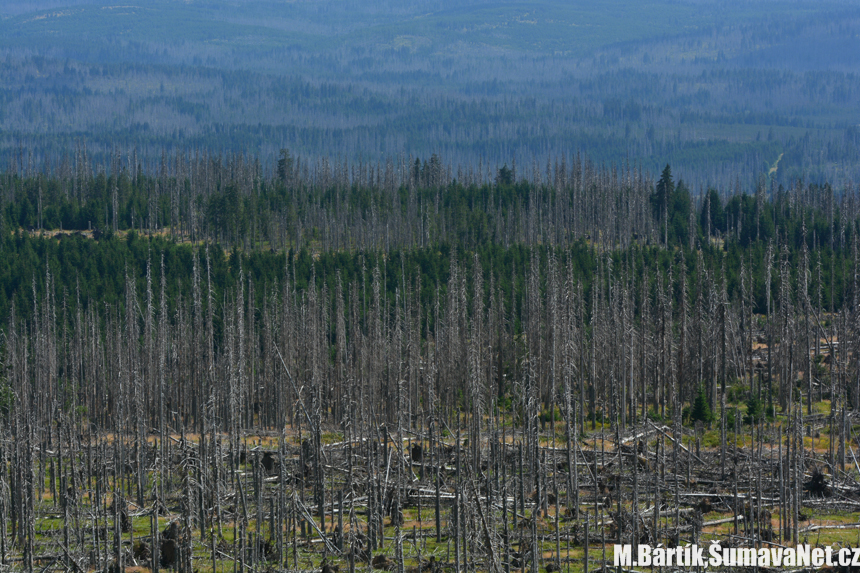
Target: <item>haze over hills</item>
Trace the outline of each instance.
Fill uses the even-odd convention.
[[[70,1],[60,2],[7,2],[0,9],[0,164],[23,148],[56,159],[84,139],[91,158],[103,162],[112,148],[136,149],[148,160],[174,149],[253,153],[273,163],[281,147],[311,159],[327,156],[374,161],[400,153],[424,158],[435,152],[451,163],[526,164],[580,151],[599,163],[637,162],[654,175],[668,162],[692,185],[751,185],[779,161],[775,180],[784,184],[798,177],[837,183],[860,179],[860,75],[860,5],[856,2],[724,2],[615,0],[601,3],[537,2],[290,2]]]

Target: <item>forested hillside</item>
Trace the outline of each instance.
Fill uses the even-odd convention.
[[[22,146],[34,152],[36,163],[55,162],[85,139],[92,158],[107,165],[117,144],[157,163],[163,152],[249,153],[271,159],[283,147],[312,160],[375,162],[402,153],[428,157],[435,153],[464,164],[526,164],[579,150],[601,165],[629,158],[653,173],[668,163],[693,186],[749,187],[769,168],[785,187],[798,178],[841,185],[860,178],[858,163],[860,91],[860,8],[855,1],[805,2],[663,0],[646,4],[630,0],[575,5],[559,0],[512,2],[450,1],[408,3],[320,1],[107,2],[103,0],[65,3],[11,0],[0,8],[0,165],[7,165]]]

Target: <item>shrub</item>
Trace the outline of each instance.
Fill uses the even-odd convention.
[[[692,422],[700,421],[704,423],[709,424],[714,420],[714,415],[706,396],[704,386],[700,386],[691,409],[690,417]]]
[[[751,393],[749,397],[746,401],[747,411],[744,419],[744,423],[749,424],[755,423],[764,411],[763,404],[755,393]]]

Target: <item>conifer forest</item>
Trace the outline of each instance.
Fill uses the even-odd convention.
[[[261,0],[113,4],[100,0],[15,0],[0,9],[0,365],[0,569],[33,573],[274,573],[282,571],[436,573],[695,571],[681,563],[618,564],[616,545],[709,546],[745,550],[860,547],[860,84],[858,2],[661,0],[647,5],[619,0],[598,8],[546,0],[486,3],[299,0],[286,6]],[[787,566],[747,571],[850,571]]]

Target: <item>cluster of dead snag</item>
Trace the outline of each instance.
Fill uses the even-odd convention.
[[[331,427],[299,424],[280,433],[232,436],[210,428],[202,434],[148,434],[143,442],[118,434],[90,433],[62,415],[49,432],[41,433],[27,416],[20,415],[3,445],[0,478],[5,489],[0,509],[0,556],[5,564],[21,570],[123,571],[128,567],[167,568],[185,572],[208,570],[355,570],[369,567],[394,571],[598,570],[612,563],[613,543],[682,545],[717,540],[725,547],[779,547],[814,541],[820,530],[857,528],[816,520],[814,516],[860,509],[860,488],[854,468],[839,466],[820,448],[803,444],[805,435],[820,433],[828,421],[822,416],[805,417],[798,407],[786,419],[736,432],[723,449],[702,447],[707,430],[645,421],[622,433],[617,426],[566,440],[561,422],[536,426],[531,434],[510,427],[510,419],[496,414],[481,420],[479,434],[431,417],[423,424],[350,427],[336,437]]]
[[[353,567],[494,570],[601,566],[608,543],[679,543],[719,534],[726,543],[781,544],[802,538],[810,509],[838,499],[838,509],[855,507],[854,413],[860,404],[857,352],[860,341],[860,253],[851,222],[838,223],[831,203],[830,251],[808,244],[804,221],[797,228],[798,241],[786,237],[742,251],[740,222],[726,250],[712,242],[673,250],[643,245],[627,229],[606,244],[523,248],[497,254],[454,252],[428,285],[417,267],[386,253],[370,264],[358,253],[348,280],[311,259],[303,272],[292,257],[268,282],[254,282],[241,263],[215,277],[208,246],[188,247],[188,281],[168,286],[163,261],[150,260],[144,269],[126,269],[122,299],[109,305],[55,288],[51,264],[45,263],[44,289],[33,287],[32,308],[14,308],[2,332],[2,383],[0,387],[0,558],[28,570],[53,566],[81,570],[141,565],[182,570]],[[817,206],[799,187],[767,209]],[[481,263],[523,255],[507,277]],[[643,218],[644,187],[634,202]],[[842,206],[857,211],[849,196]]]

